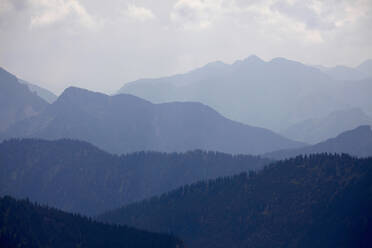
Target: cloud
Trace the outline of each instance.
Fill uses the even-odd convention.
[[[224,6],[227,1],[223,0],[180,0],[176,2],[170,15],[170,19],[175,23],[180,26],[187,29],[202,29],[210,27],[213,22],[221,16],[224,12],[229,11],[229,8],[225,8],[228,6]]]
[[[337,64],[356,65],[367,59],[372,57],[372,0],[160,0],[110,0],[110,2],[99,0],[0,0],[0,65],[25,79],[40,83],[59,92],[71,82],[77,82],[79,86],[101,91],[114,91],[125,82],[145,77],[157,77],[186,71],[215,60],[220,60],[229,63],[254,53],[266,60],[279,56],[311,64],[333,65]]]
[[[285,0],[281,0],[272,5],[271,9],[289,17],[296,21],[303,23],[307,29],[331,29],[335,28],[335,24],[325,16],[322,16],[322,7],[323,7],[321,2],[313,1],[292,1],[290,2]]]
[[[156,18],[152,11],[149,9],[143,7],[139,7],[133,4],[129,4],[127,10],[123,12],[131,18],[144,22],[145,21],[151,20]]]
[[[71,19],[74,23],[90,29],[94,29],[100,25],[96,21],[77,0],[29,0],[31,5],[34,10],[34,14],[31,15],[31,19],[30,24],[31,28],[42,27],[49,26],[67,19]]]

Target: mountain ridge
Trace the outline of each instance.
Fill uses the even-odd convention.
[[[58,99],[39,115],[14,125],[5,134],[7,138],[17,137],[26,138],[37,138],[50,139],[69,138],[87,141],[107,151],[118,154],[146,150],[166,152],[179,152],[196,149],[209,150],[232,153],[258,154],[283,148],[300,147],[305,144],[299,142],[295,142],[264,128],[253,127],[229,120],[205,104],[194,102],[178,102],[159,104],[154,104],[138,97],[127,94],[123,94],[111,96],[75,87],[70,87],[64,91]]]
[[[368,157],[372,156],[372,133],[371,126],[367,125],[362,125],[354,129],[346,131],[340,134],[335,137],[319,143],[309,146],[302,148],[297,149],[281,150],[274,152],[265,154],[264,156],[274,159],[283,159],[297,156],[301,154],[310,154],[327,152],[330,153],[346,153],[354,156],[361,157]]]

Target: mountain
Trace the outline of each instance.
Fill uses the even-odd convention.
[[[166,231],[173,233],[181,238],[189,248],[256,247],[290,247],[369,247],[372,241],[372,168],[372,159],[358,159],[345,155],[333,155],[321,154],[304,157],[300,157],[278,162],[257,173],[245,174],[198,183],[180,188],[172,192],[118,209],[99,216],[98,220],[113,223],[126,224],[147,230]]]
[[[23,84],[27,85],[30,91],[35,93],[40,97],[49,103],[53,103],[58,97],[55,94],[48,90],[39,86],[28,82],[21,79],[18,79],[19,82]]]
[[[296,149],[280,150],[275,152],[269,153],[264,156],[275,159],[283,159],[296,156],[302,154],[326,153],[346,153],[354,156],[361,157],[367,157],[372,156],[372,132],[370,126],[361,126],[349,131],[346,131],[340,134],[336,137],[327,140],[314,145],[302,148]]]
[[[32,116],[36,115],[42,111],[47,107],[48,103],[33,93],[24,85],[18,82],[18,79],[13,75],[6,71],[0,67],[0,132],[6,130],[9,126],[18,121],[20,121]]]
[[[276,131],[283,130],[294,124],[307,119],[319,118],[339,109],[358,107],[368,114],[372,113],[372,108],[370,97],[363,94],[355,102],[356,95],[349,94],[350,88],[356,88],[352,91],[372,92],[372,79],[365,79],[351,82],[337,81],[321,70],[301,63],[281,58],[276,58],[267,62],[262,60],[256,56],[251,56],[243,60],[238,61],[230,65],[219,62],[212,63],[193,71],[184,74],[154,79],[144,79],[127,83],[117,92],[132,94],[157,103],[173,101],[195,101],[203,103],[215,109],[227,118],[251,125],[263,127]]]
[[[324,72],[331,77],[336,80],[345,81],[353,81],[362,80],[368,78],[370,75],[361,70],[357,68],[353,68],[345,66],[337,66],[333,67],[328,67],[330,68],[324,67],[322,68],[323,72]]]
[[[182,103],[178,102],[162,104],[154,104],[134,96],[125,94],[110,96],[78,88],[70,87],[64,91],[58,99],[39,115],[14,125],[5,134],[6,138],[19,137],[34,137],[46,139],[70,138],[87,141],[107,151],[114,153],[124,153],[147,150],[167,152],[180,152],[197,149],[218,151],[232,153],[259,154],[280,149],[300,147],[303,143],[292,141],[266,129],[254,127],[235,122],[227,119],[209,107],[199,103],[189,102]]]
[[[291,139],[311,144],[315,144],[328,139],[332,138],[345,131],[350,130],[362,125],[372,125],[372,119],[368,116],[359,108],[350,109],[335,111],[331,113],[325,117],[317,119],[312,119],[306,120],[296,124],[281,132],[282,135]]]
[[[183,247],[182,241],[173,236],[142,231],[133,228],[122,226],[113,226],[99,223],[85,217],[79,216],[75,214],[66,213],[56,209],[31,203],[26,200],[16,200],[10,197],[0,197],[0,247],[6,248],[10,247],[29,248],[45,248],[50,247],[59,248],[67,248],[82,247],[91,248],[95,247],[150,248],[160,247],[169,248],[179,248]]]
[[[372,59],[368,60],[367,60],[361,64],[357,67],[358,70],[363,72],[371,77],[372,77]]]
[[[172,190],[185,184],[193,183],[200,180],[210,179],[263,168],[270,160],[247,155],[234,155],[212,152],[194,151],[180,154],[174,153],[142,152],[119,156],[109,154],[85,142],[69,140],[50,141],[26,139],[6,141],[0,144],[0,195],[9,195],[19,198],[29,198],[34,201],[61,209],[66,211],[92,215]]]

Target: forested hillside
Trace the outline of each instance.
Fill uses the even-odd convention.
[[[0,247],[5,248],[47,248],[51,247],[56,248],[92,248],[96,247],[115,248],[119,247],[126,248],[179,248],[183,247],[182,242],[177,238],[173,236],[162,234],[157,234],[138,230],[129,227],[113,225],[106,225],[78,215],[63,212],[59,210],[32,203],[27,200],[16,200],[10,197],[2,197],[0,200]]]
[[[29,197],[31,200],[57,207],[63,210],[77,212],[90,215],[95,214],[172,190],[180,186],[202,180],[231,175],[245,171],[259,169],[270,162],[270,160],[248,155],[232,155],[214,152],[194,151],[183,153],[176,153],[142,152],[118,156],[107,153],[85,142],[69,140],[49,141],[27,139],[6,141],[0,144],[0,195],[8,194],[20,198]]]
[[[206,181],[183,187],[169,193],[103,214],[99,219],[113,223],[126,224],[144,229],[171,232],[181,237],[188,248],[263,247],[369,247],[372,241],[372,158],[364,159],[353,158],[348,155],[336,155],[318,154],[281,161],[273,164],[258,173],[245,173],[235,176]]]

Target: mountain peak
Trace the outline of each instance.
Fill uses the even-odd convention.
[[[248,62],[247,61],[251,62],[255,61],[259,62],[263,62],[263,60],[259,57],[258,56],[253,54],[254,55],[251,55],[244,59],[243,61],[244,61]]]
[[[238,60],[234,63],[233,64],[233,65],[250,64],[257,64],[264,63],[264,61],[262,59],[255,55],[251,55],[242,60]]]
[[[65,89],[58,99],[58,100],[65,99],[77,98],[81,97],[98,96],[105,96],[105,94],[100,93],[91,91],[89,90],[73,86],[72,86]]]

